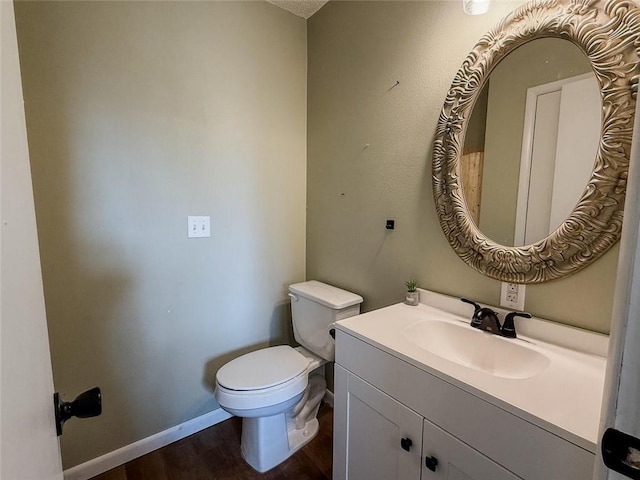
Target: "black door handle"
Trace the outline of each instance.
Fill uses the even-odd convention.
[[[432,456],[430,457],[426,457],[425,460],[425,466],[430,470],[434,472],[436,471],[438,464],[438,459]]]
[[[55,416],[57,435],[62,435],[63,426],[66,421],[73,416],[80,418],[88,418],[97,416],[102,413],[101,391],[99,387],[94,388],[84,392],[77,396],[75,400],[71,402],[65,402],[61,401],[59,393],[54,393],[54,402]]]
[[[400,443],[402,448],[406,451],[409,452],[411,448],[412,444],[412,440],[410,438],[406,437],[405,437],[403,438],[402,438]]]
[[[604,464],[610,469],[634,480],[640,480],[640,439],[611,428],[605,431],[602,440],[602,452]]]

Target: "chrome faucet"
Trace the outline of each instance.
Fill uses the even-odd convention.
[[[497,313],[490,308],[486,307],[482,307],[474,301],[464,298],[460,300],[474,306],[474,312],[470,324],[473,327],[497,335],[508,338],[517,338],[514,322],[515,317],[531,318],[531,314],[524,312],[511,312],[505,317],[504,324],[501,325]]]

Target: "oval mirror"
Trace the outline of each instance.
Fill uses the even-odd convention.
[[[520,283],[538,283],[568,275],[585,267],[611,247],[620,237],[633,123],[638,72],[638,54],[635,47],[640,33],[640,13],[635,3],[622,0],[598,0],[587,2],[567,0],[535,0],[517,9],[481,38],[456,74],[440,115],[434,143],[432,176],[436,208],[445,236],[458,255],[468,264],[482,273],[498,280]],[[525,237],[521,230],[516,234],[519,216],[512,214],[513,227],[483,225],[483,208],[493,208],[480,191],[479,213],[473,213],[474,206],[472,180],[464,180],[465,154],[465,137],[473,138],[472,111],[482,112],[483,95],[487,97],[486,122],[489,126],[489,97],[494,70],[498,84],[500,62],[513,52],[516,58],[520,47],[535,49],[541,38],[570,43],[586,58],[596,81],[600,119],[595,137],[595,154],[577,153],[587,165],[586,180],[571,181],[574,190],[563,203],[570,213],[553,213],[557,225],[547,218],[546,232],[542,228],[532,237]],[[497,199],[497,210],[491,217],[507,217],[507,211],[521,209],[513,197]],[[521,154],[511,154],[507,160],[512,170],[522,170]],[[499,193],[496,186],[476,180],[481,189]],[[506,185],[497,166],[498,178],[487,181]],[[498,129],[498,135],[513,141],[504,129]],[[575,154],[575,140],[565,148]],[[566,179],[574,175],[560,172],[557,177]],[[487,170],[491,158],[486,144]],[[510,184],[520,198],[521,189]],[[527,140],[522,132],[520,145]],[[504,144],[497,140],[496,149]],[[518,186],[523,182],[519,172]]]

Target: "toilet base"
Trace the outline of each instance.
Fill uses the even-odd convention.
[[[284,412],[273,416],[263,417],[244,417],[241,442],[241,451],[244,459],[258,472],[263,473],[280,464],[313,439],[318,432],[319,426],[317,415],[320,403],[326,391],[326,382],[322,376],[316,374],[309,376],[308,386],[295,406]]]
[[[284,461],[313,439],[319,430],[319,421],[315,418],[307,421],[303,429],[287,431],[287,423],[286,412],[269,417],[243,418],[241,445],[241,452],[244,459],[252,468],[261,473],[268,471]]]
[[[290,455],[291,455],[308,443],[315,437],[319,430],[319,422],[316,417],[308,421],[307,421],[304,428],[300,430],[289,430],[288,436],[289,444],[291,448]]]

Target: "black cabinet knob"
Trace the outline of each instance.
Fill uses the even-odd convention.
[[[406,437],[405,437],[403,438],[402,438],[400,443],[402,448],[406,451],[409,452],[411,448],[412,444],[412,440],[410,438]]]
[[[426,457],[425,460],[425,464],[428,469],[434,472],[435,472],[438,464],[438,459],[432,456],[430,457]]]

